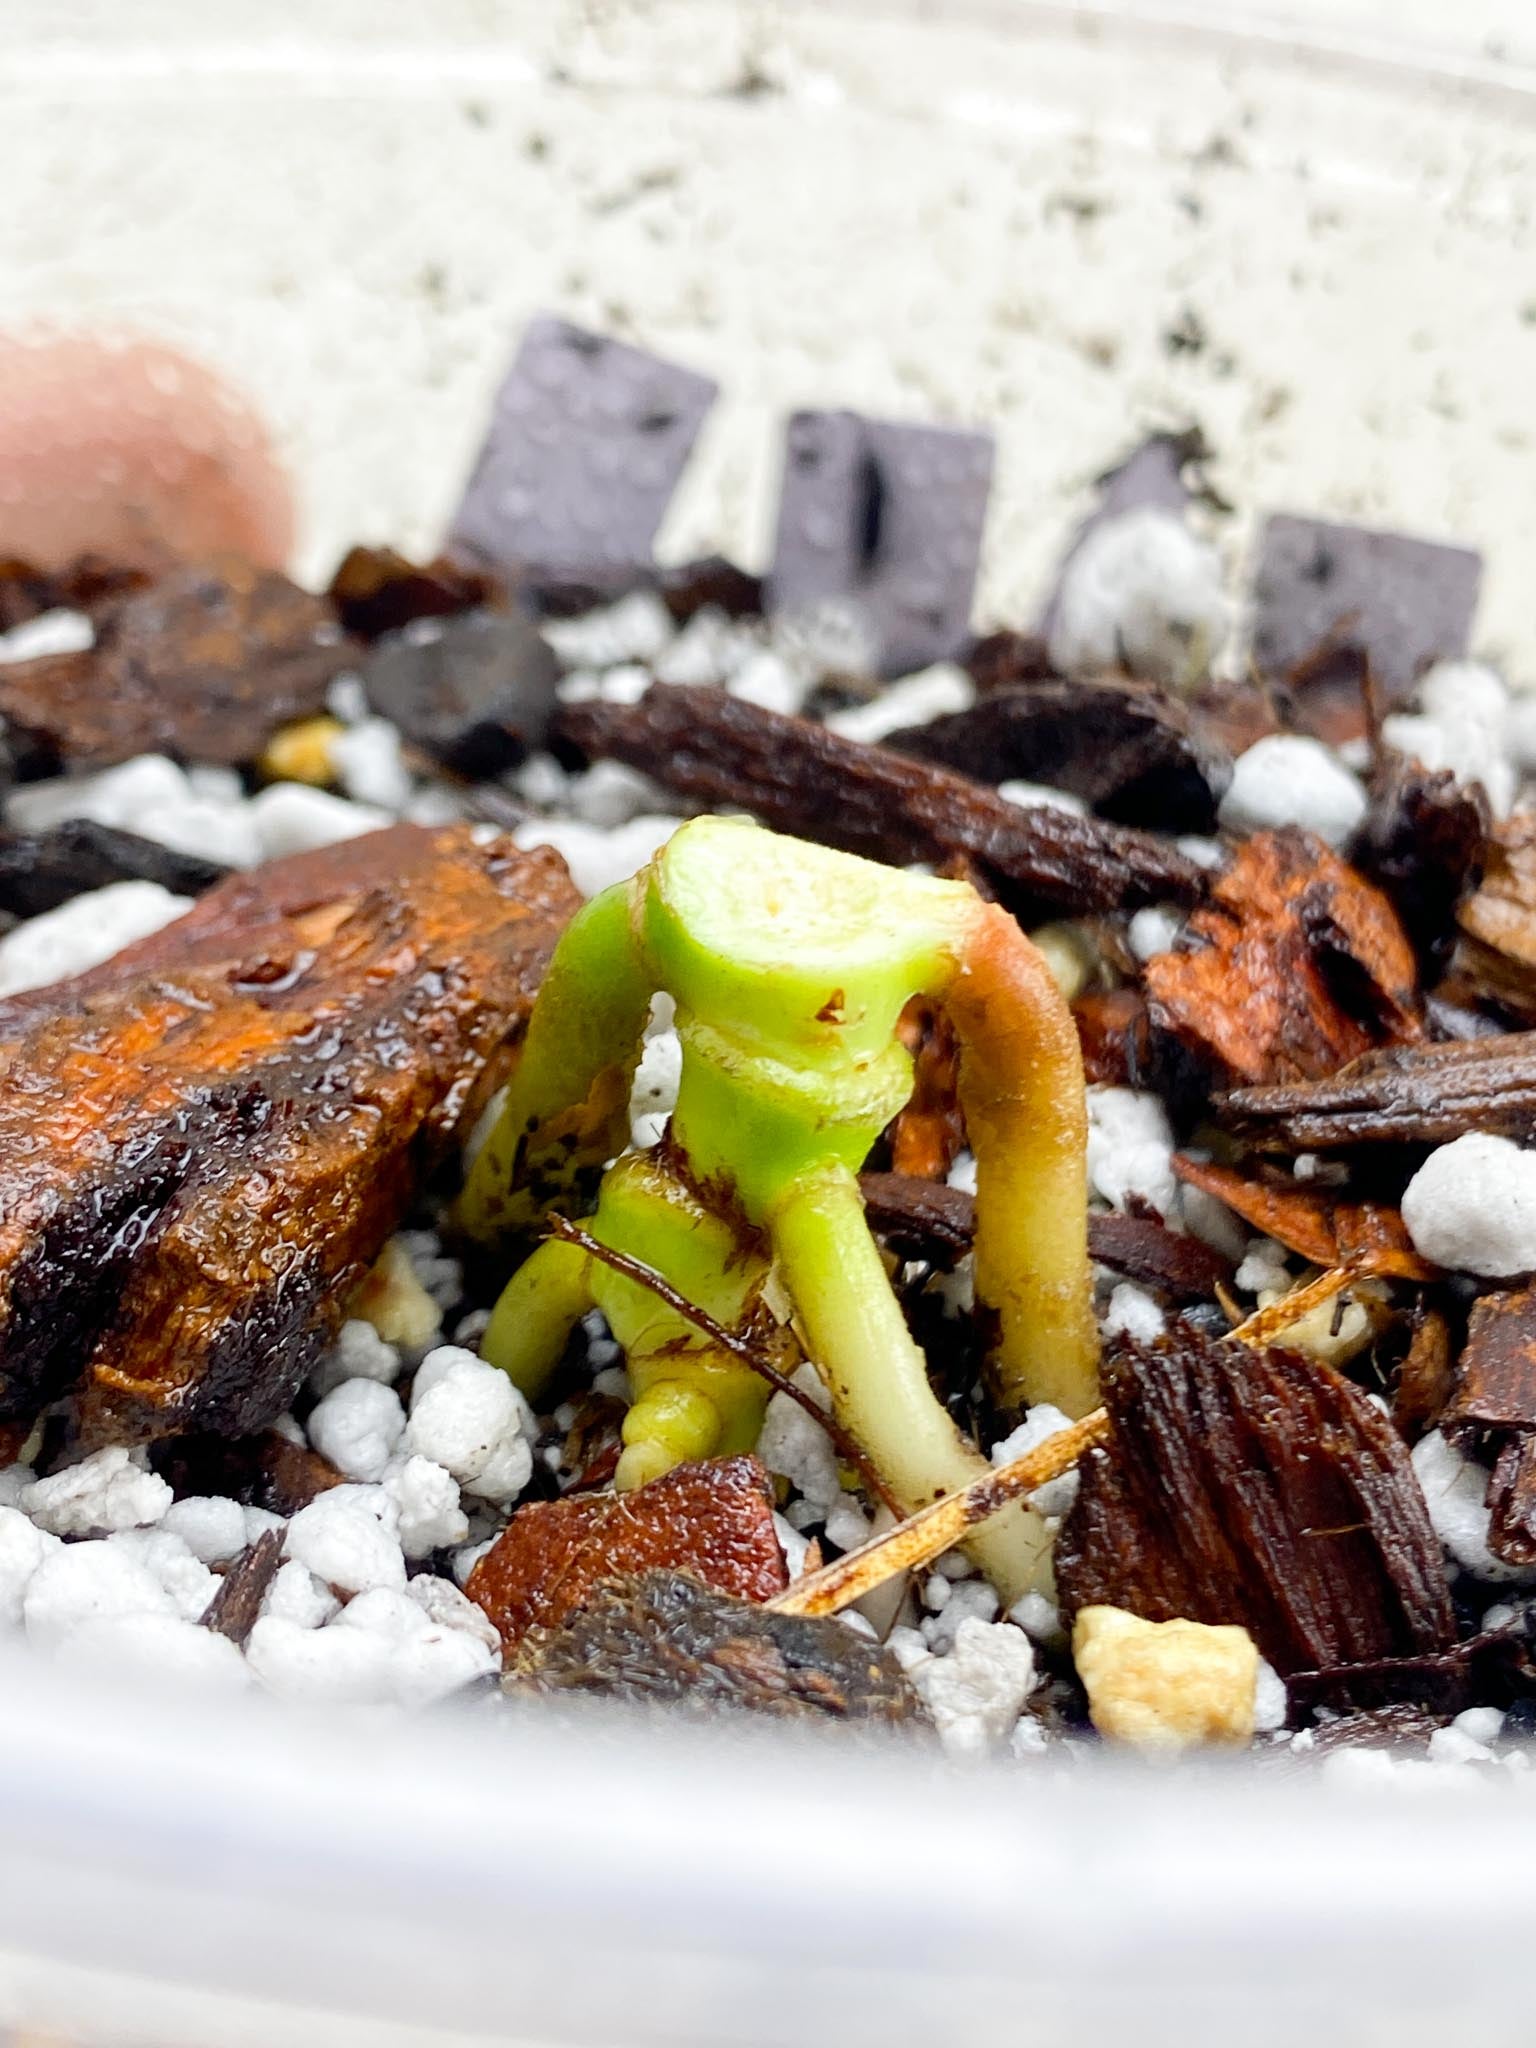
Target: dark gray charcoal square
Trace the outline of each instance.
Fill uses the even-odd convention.
[[[806,412],[794,414],[787,424],[783,483],[768,600],[771,611],[796,617],[833,603],[850,607],[868,637],[872,663],[886,674],[902,673],[957,654],[967,642],[993,469],[994,440],[986,433],[867,419],[851,412]]]
[[[490,427],[450,531],[452,551],[530,581],[586,581],[599,588],[622,588],[651,558],[654,539],[718,386],[709,378],[627,345],[582,330],[552,315],[534,318],[495,400]]]
[[[1253,656],[1258,672],[1279,679],[1331,636],[1364,649],[1387,697],[1406,696],[1420,672],[1438,658],[1462,656],[1467,650],[1481,582],[1482,560],[1475,551],[1388,532],[1279,514],[1264,523],[1254,584]]]
[[[1098,501],[1074,532],[1062,558],[1042,614],[1039,631],[1048,640],[1054,628],[1063,577],[1088,537],[1103,523],[1127,512],[1148,507],[1183,514],[1196,494],[1184,478],[1187,466],[1204,458],[1206,451],[1199,432],[1163,432],[1154,433],[1134,448],[1129,455],[1097,479]]]

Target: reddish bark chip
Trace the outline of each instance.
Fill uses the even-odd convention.
[[[750,1455],[686,1463],[633,1492],[538,1502],[521,1509],[471,1574],[466,1591],[488,1614],[509,1650],[530,1628],[555,1626],[581,1605],[600,1584],[655,1568],[680,1571],[719,1591],[760,1603],[785,1588],[789,1579],[774,1524],[772,1484],[764,1467]]]
[[[650,559],[654,538],[718,387],[711,379],[635,348],[580,329],[550,314],[534,318],[495,400],[491,424],[450,531],[453,552],[534,581],[573,579],[621,587]]]
[[[1253,656],[1260,674],[1278,680],[1330,638],[1361,648],[1369,657],[1374,676],[1389,697],[1406,695],[1417,675],[1437,659],[1466,653],[1481,582],[1482,560],[1475,551],[1393,533],[1277,513],[1264,524],[1254,585]]]
[[[768,598],[771,611],[794,616],[830,603],[849,608],[869,637],[872,666],[895,675],[953,656],[966,645],[991,483],[995,442],[987,433],[868,419],[848,411],[793,414],[787,425],[783,481]]]

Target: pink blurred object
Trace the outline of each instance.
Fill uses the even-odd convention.
[[[254,407],[214,373],[166,344],[126,334],[84,334],[38,328],[0,336],[0,554],[53,570],[88,552],[135,567],[165,556],[235,553],[267,568],[284,566],[294,537],[292,489]]]

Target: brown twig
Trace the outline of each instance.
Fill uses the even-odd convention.
[[[1107,1439],[1110,1427],[1107,1412],[1100,1407],[1016,1460],[984,1474],[961,1491],[943,1497],[819,1571],[804,1576],[765,1605],[775,1612],[813,1616],[841,1611],[899,1573],[924,1566],[953,1547],[981,1522],[1068,1471],[1089,1450]]]
[[[243,1648],[258,1617],[266,1593],[282,1561],[286,1532],[281,1528],[264,1531],[228,1571],[201,1618],[202,1625],[214,1633],[223,1634]]]
[[[855,1439],[804,1390],[778,1368],[752,1340],[727,1327],[674,1288],[656,1268],[608,1246],[568,1219],[553,1212],[547,1219],[548,1234],[573,1245],[646,1290],[726,1352],[794,1402],[824,1430],[841,1458],[855,1468],[870,1493],[899,1516],[901,1509]]]
[[[1228,1339],[1260,1350],[1315,1308],[1339,1295],[1361,1276],[1354,1266],[1346,1265],[1330,1269],[1310,1281],[1296,1287],[1267,1306],[1257,1310],[1228,1334]]]

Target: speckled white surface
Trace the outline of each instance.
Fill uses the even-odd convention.
[[[778,416],[793,403],[845,403],[919,417],[995,422],[1002,442],[981,609],[987,618],[1028,616],[1090,477],[1145,427],[1198,419],[1220,451],[1216,480],[1238,507],[1312,509],[1468,539],[1490,553],[1480,646],[1536,674],[1536,620],[1525,598],[1536,369],[1536,33],[1518,0],[1292,1],[1289,26],[1213,5],[1151,7],[803,0],[269,0],[257,11],[227,0],[10,0],[0,66],[0,304],[29,313],[125,317],[188,340],[241,376],[268,408],[303,484],[305,569],[319,572],[356,536],[428,547],[440,533],[521,322],[544,305],[676,354],[720,377],[726,391],[663,539],[666,553],[722,543],[760,562],[773,511]],[[1247,529],[1242,516],[1216,529],[1233,550]]]

